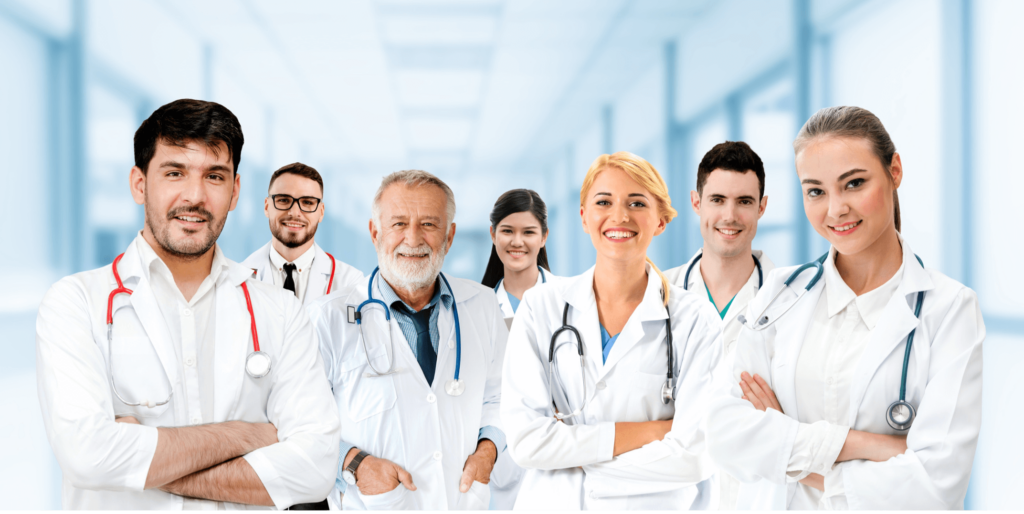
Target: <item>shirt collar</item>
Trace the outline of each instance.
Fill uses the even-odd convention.
[[[135,241],[142,265],[143,273],[146,279],[150,280],[153,272],[159,272],[172,279],[173,283],[173,276],[167,266],[151,246],[145,239],[140,232]],[[213,282],[218,281],[221,277],[222,271],[229,267],[229,262],[224,255],[219,245],[214,245],[214,256],[208,278]]]
[[[415,311],[402,300],[382,276],[378,271],[376,278],[377,290],[381,295],[384,303],[393,307],[396,302],[403,306],[410,313]],[[451,291],[444,280],[440,280],[440,276],[435,279],[436,288],[430,301],[424,309],[437,305],[439,298],[444,308],[451,310],[454,297]]]
[[[895,274],[883,285],[858,297],[845,282],[839,274],[834,262],[836,250],[832,248],[824,264],[825,289],[827,302],[827,311],[830,318],[837,314],[847,307],[851,302],[855,302],[857,310],[869,329],[873,329],[877,323],[889,301],[896,292],[902,280],[904,269],[902,264]]]
[[[309,249],[293,261],[291,262],[296,265],[297,270],[300,272],[308,271],[314,259],[316,245],[311,245]],[[279,271],[283,270],[283,265],[289,262],[274,248],[273,244],[271,244],[270,251],[270,260],[273,266]]]

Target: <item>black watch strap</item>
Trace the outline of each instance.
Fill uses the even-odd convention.
[[[345,469],[347,471],[351,473],[355,478],[356,471],[359,466],[366,456],[370,456],[366,451],[360,450],[355,457],[351,460],[349,464]]]

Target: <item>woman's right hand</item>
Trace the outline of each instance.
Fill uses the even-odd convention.
[[[652,442],[662,440],[672,428],[672,420],[657,420],[645,422],[615,422],[615,436],[613,454],[615,456],[637,449]]]
[[[906,435],[889,435],[877,434],[856,430],[850,430],[838,457],[836,462],[842,462],[852,460],[866,460],[878,462],[886,461],[895,456],[905,453],[907,449]]]

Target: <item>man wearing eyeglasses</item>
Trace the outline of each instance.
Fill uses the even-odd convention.
[[[318,227],[324,216],[323,191],[323,178],[313,167],[297,162],[282,167],[274,172],[270,181],[268,196],[265,200],[264,212],[269,221],[272,237],[271,241],[248,257],[242,264],[254,270],[254,277],[263,282],[271,283],[292,291],[304,306],[331,292],[341,290],[363,279],[363,274],[355,268],[339,260],[319,247],[313,240]]]

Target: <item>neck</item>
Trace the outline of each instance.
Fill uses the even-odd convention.
[[[386,281],[392,289],[403,302],[417,312],[423,309],[429,303],[435,292],[437,285],[437,277],[432,280],[429,286],[413,290],[398,287],[382,275],[381,278]]]
[[[540,272],[536,264],[534,264],[522,270],[516,271],[511,270],[507,267],[504,268],[503,286],[508,294],[511,294],[520,300],[525,292],[536,284]]]
[[[314,239],[311,238],[309,241],[302,245],[294,248],[290,248],[275,238],[272,238],[271,245],[287,262],[293,262],[300,257],[314,245]]]
[[[179,290],[187,301],[190,301],[202,282],[210,273],[215,252],[216,246],[211,247],[208,251],[197,257],[183,257],[167,252],[157,241],[148,226],[143,231],[143,237],[157,255],[169,269]]]
[[[754,270],[755,266],[750,248],[731,256],[723,256],[709,250],[706,244],[702,250],[702,255],[699,265],[702,278],[713,296],[724,296],[733,297],[745,285]]]
[[[594,292],[599,304],[603,302],[637,304],[643,299],[647,284],[646,260],[645,256],[628,261],[610,260],[598,255],[594,275]]]
[[[844,281],[858,296],[875,289],[891,279],[899,269],[903,261],[903,251],[895,227],[891,226],[873,243],[862,251],[855,254],[836,254],[835,262],[837,270]]]

